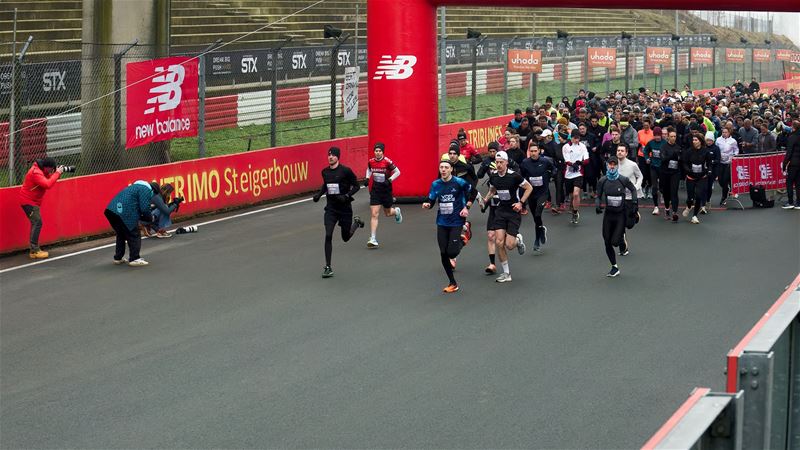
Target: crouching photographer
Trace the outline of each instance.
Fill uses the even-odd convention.
[[[43,259],[49,257],[49,253],[41,249],[39,245],[39,237],[42,226],[40,207],[46,191],[52,187],[64,172],[75,172],[75,166],[57,166],[54,158],[46,157],[35,161],[27,173],[19,192],[20,200],[20,205],[31,225],[30,232],[30,251],[29,255],[31,259]]]
[[[140,257],[141,241],[141,235],[138,229],[139,221],[152,222],[151,203],[154,196],[160,195],[160,186],[156,183],[149,183],[145,181],[139,180],[119,192],[110,202],[104,212],[106,217],[116,234],[116,244],[113,262],[118,265],[126,263],[130,266],[136,267],[149,265],[147,261]],[[124,258],[127,243],[130,262]]]
[[[160,193],[153,196],[151,200],[151,206],[152,222],[141,222],[140,226],[143,234],[149,237],[166,238],[173,237],[165,230],[172,225],[171,214],[179,210],[180,204],[184,201],[184,197],[177,197],[170,201],[169,200],[175,188],[170,184],[166,184],[160,188]]]

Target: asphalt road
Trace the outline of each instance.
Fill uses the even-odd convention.
[[[630,234],[631,254],[620,259],[621,277],[610,280],[600,232],[601,218],[586,208],[579,226],[570,225],[567,216],[545,217],[550,239],[543,256],[511,254],[512,283],[500,284],[482,274],[486,261],[484,216],[474,212],[475,239],[461,254],[456,275],[463,290],[454,295],[440,293],[447,281],[439,262],[433,213],[407,204],[401,226],[382,217],[377,251],[364,248],[368,233],[362,230],[348,245],[334,238],[334,279],[319,278],[323,264],[322,204],[304,203],[202,226],[199,233],[143,242],[143,254],[152,264],[144,269],[112,265],[110,248],[0,274],[0,447],[11,448],[639,448],[697,386],[724,389],[724,357],[800,271],[800,211],[758,210],[713,212],[699,225],[667,223],[649,215]],[[361,193],[354,207],[367,216],[366,196]],[[532,219],[528,216],[522,229],[532,244]]]

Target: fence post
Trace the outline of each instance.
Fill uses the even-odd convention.
[[[442,6],[440,9],[440,24],[441,28],[440,35],[440,94],[439,102],[440,108],[440,123],[446,123],[447,109],[447,104],[446,100],[447,96],[446,81],[447,50],[446,19],[446,7]]]
[[[589,74],[590,76],[588,65],[588,47],[587,47],[584,52],[583,65],[584,85],[584,89],[587,93],[589,90]]]
[[[681,37],[677,35],[673,35],[672,38],[674,53],[673,62],[674,60],[674,89],[678,90],[678,82],[679,62],[678,47],[678,43]],[[676,15],[676,25],[677,23],[677,9],[675,13]],[[677,32],[677,25],[676,30]]]
[[[201,158],[205,157],[206,152],[205,131],[206,120],[205,113],[206,81],[206,54],[210,52],[222,42],[222,39],[217,39],[216,41],[204,49],[198,56],[198,143],[198,156]]]
[[[133,43],[130,44],[121,52],[113,54],[114,70],[114,151],[117,153],[121,153],[123,149],[121,138],[121,94],[122,90],[121,81],[122,76],[121,73],[121,60],[128,51],[138,44],[138,39],[135,39]]]
[[[626,94],[629,89],[630,75],[629,77],[630,71],[630,44],[631,38],[629,37],[623,31],[622,37],[624,42],[625,50],[625,73],[624,90]]]
[[[273,51],[273,69],[270,74],[271,95],[270,96],[270,147],[276,147],[277,143],[277,139],[276,135],[277,131],[277,93],[278,71],[278,54],[279,48],[275,48]]]
[[[689,47],[689,50],[687,54],[687,62],[688,74],[687,83],[691,90],[692,82],[691,78],[692,74],[692,68],[691,51],[691,47]]]
[[[472,55],[472,63],[471,72],[472,76],[471,85],[471,120],[476,120],[477,98],[477,58],[478,48],[486,38],[485,36],[481,36],[479,34],[473,38]]]
[[[504,88],[503,93],[503,115],[508,114],[508,55],[510,48],[518,37],[515,35],[506,45],[504,54],[503,67],[503,84]]]
[[[22,180],[25,173],[25,161],[23,157],[22,146],[23,137],[22,128],[22,115],[17,111],[17,107],[22,104],[21,100],[22,94],[22,66],[25,55],[33,39],[33,36],[29,36],[18,57],[13,55],[12,78],[13,89],[12,92],[12,104],[10,122],[9,137],[14,139],[9,141],[9,174],[11,186],[17,184],[17,180]],[[19,136],[15,135],[19,132]]]
[[[561,96],[562,98],[566,96],[566,90],[567,68],[567,38],[563,38],[559,40],[561,40],[563,45],[561,61]]]
[[[716,37],[711,37],[712,47],[712,88],[716,88],[716,73],[717,65],[716,60],[717,62],[716,48],[717,46],[716,41],[717,43]]]

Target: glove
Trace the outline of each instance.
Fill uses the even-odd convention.
[[[321,198],[322,194],[318,192],[319,193],[314,194],[314,196],[312,198],[313,202],[319,202],[320,198]]]
[[[598,215],[603,213],[603,208],[602,208],[598,206],[597,208],[596,206],[596,214],[598,214]]]
[[[170,203],[170,205],[179,205],[186,200],[182,197],[175,197]]]

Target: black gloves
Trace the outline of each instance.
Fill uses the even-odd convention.
[[[319,200],[321,199],[322,193],[319,193],[319,192],[313,195],[312,199],[315,203],[320,201]]]

